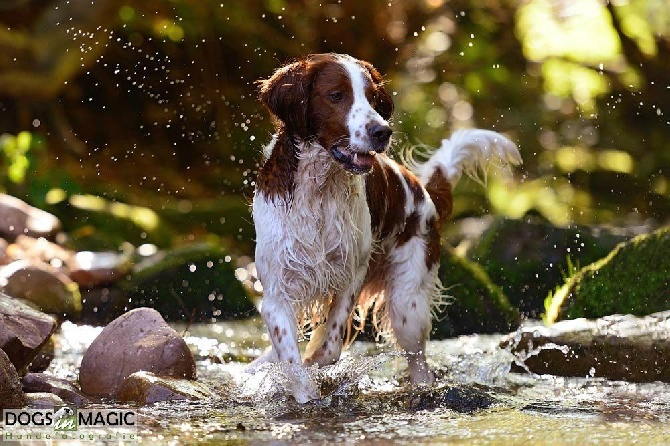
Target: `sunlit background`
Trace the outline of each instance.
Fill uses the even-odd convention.
[[[385,76],[396,103],[394,121],[396,153],[410,145],[436,146],[456,128],[478,126],[504,132],[519,144],[525,163],[516,173],[514,188],[492,177],[485,193],[466,183],[459,186],[455,217],[494,212],[514,217],[535,214],[559,226],[577,223],[625,226],[667,222],[670,212],[670,8],[665,0],[571,0],[389,0],[320,2],[310,0],[218,1],[202,0],[97,1],[73,0],[7,0],[0,5],[0,188],[60,217],[75,246],[88,249],[116,249],[123,244],[167,247],[214,237],[224,241],[236,255],[253,253],[253,229],[248,207],[262,146],[270,137],[269,117],[256,100],[254,81],[270,75],[280,64],[310,52],[343,52],[371,61]]]

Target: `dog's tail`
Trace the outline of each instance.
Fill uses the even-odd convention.
[[[426,162],[418,162],[411,151],[406,158],[406,162],[424,185],[435,205],[441,220],[445,219],[451,212],[452,197],[451,192],[463,173],[483,185],[486,183],[489,167],[493,167],[493,173],[509,174],[512,165],[518,165],[522,163],[522,159],[516,145],[504,136],[494,131],[478,129],[469,129],[455,131],[450,138],[443,140],[439,149],[430,155]]]

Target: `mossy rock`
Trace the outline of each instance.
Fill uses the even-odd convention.
[[[494,221],[482,235],[467,251],[467,258],[481,264],[493,282],[500,286],[512,304],[528,317],[538,318],[544,310],[544,300],[550,291],[562,284],[573,266],[586,265],[604,257],[619,243],[629,238],[624,235],[620,235],[604,229],[576,226],[565,228],[556,227],[534,218],[530,217],[522,220],[500,218]]]
[[[255,307],[242,286],[235,276],[235,269],[226,250],[216,243],[204,242],[177,248],[173,250],[161,252],[155,256],[137,265],[135,270],[128,279],[120,283],[119,287],[128,294],[128,309],[146,306],[156,309],[166,320],[179,321],[199,321],[210,322],[215,320],[246,317],[255,312]]]
[[[638,236],[631,240],[620,244],[606,257],[583,268],[547,299],[547,311],[545,319],[549,324],[562,319],[587,318],[595,318],[615,314],[645,315],[670,309],[670,225],[651,233]]]
[[[451,248],[444,248],[442,252],[439,275],[443,285],[446,289],[445,293],[453,297],[445,308],[438,314],[437,321],[433,325],[432,339],[437,339],[454,336],[477,333],[491,333],[508,332],[516,329],[520,323],[520,314],[510,303],[500,288],[493,283],[481,266],[457,255]]]

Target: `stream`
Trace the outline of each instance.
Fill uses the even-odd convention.
[[[297,404],[282,387],[283,373],[280,365],[269,365],[252,375],[245,372],[246,363],[261,353],[269,342],[259,319],[247,321],[192,325],[171,324],[182,335],[196,357],[199,379],[220,394],[221,400],[190,402],[165,402],[139,408],[140,418],[138,436],[142,444],[198,444],[295,443],[385,443],[406,444],[429,443],[470,444],[633,444],[656,445],[670,444],[670,384],[657,382],[640,384],[594,378],[568,378],[545,375],[510,373],[510,365],[516,358],[508,351],[498,347],[503,335],[477,335],[430,342],[427,349],[429,361],[438,378],[434,388],[412,388],[407,385],[404,360],[392,349],[369,342],[355,341],[336,365],[312,371],[322,385],[322,399],[305,405]],[[84,351],[102,329],[65,322],[56,335],[56,356],[46,373],[76,381],[78,367]],[[126,407],[113,402],[103,402],[102,407]]]

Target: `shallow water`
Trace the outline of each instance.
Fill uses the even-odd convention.
[[[355,342],[335,366],[310,371],[322,385],[322,400],[303,405],[297,404],[282,388],[282,368],[272,364],[252,376],[244,372],[246,362],[259,354],[269,343],[258,320],[211,325],[174,326],[185,338],[196,356],[200,379],[218,392],[221,400],[202,402],[167,402],[140,409],[142,416],[139,434],[144,444],[189,443],[293,443],[316,442],[386,443],[515,444],[670,444],[670,384],[658,383],[637,384],[593,378],[568,378],[509,373],[513,355],[497,346],[502,336],[471,336],[442,341],[431,341],[428,347],[429,361],[437,372],[436,390],[409,387],[406,382],[403,359],[391,350],[382,348],[372,343]],[[76,370],[83,351],[100,329],[64,323],[58,338],[59,352],[47,372],[64,378],[77,379]]]

